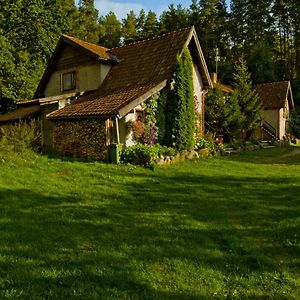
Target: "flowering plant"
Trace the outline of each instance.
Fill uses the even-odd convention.
[[[217,136],[215,140],[216,143],[219,144],[223,144],[224,142],[224,137],[222,136]]]
[[[152,145],[156,144],[157,140],[157,129],[153,126],[149,125],[148,123],[144,123],[140,120],[138,120],[134,122],[130,122],[129,126],[131,129],[133,133],[133,137],[136,142],[143,144]]]

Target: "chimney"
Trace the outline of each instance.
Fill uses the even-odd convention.
[[[216,84],[217,82],[217,73],[211,73],[211,80],[213,84]]]

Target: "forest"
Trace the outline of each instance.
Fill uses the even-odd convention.
[[[65,33],[87,41],[111,48],[120,46],[157,35],[194,25],[198,34],[210,73],[216,70],[216,60],[218,65],[218,77],[221,82],[230,84],[233,80],[234,66],[237,61],[242,58],[246,61],[253,83],[259,83],[286,80],[292,80],[295,102],[300,104],[300,0],[232,0],[229,6],[225,0],[193,0],[188,8],[172,4],[158,16],[155,12],[142,10],[137,14],[132,11],[128,12],[126,18],[119,20],[114,12],[110,12],[104,16],[94,7],[94,0],[83,0],[75,2],[74,0],[0,0],[0,112],[4,113],[10,109],[17,100],[24,99],[31,99],[48,61],[61,34]]]

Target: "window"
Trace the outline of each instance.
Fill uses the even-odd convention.
[[[72,90],[76,88],[76,81],[75,83],[76,76],[76,72],[70,72],[62,74],[61,83],[62,92],[63,91],[67,91]]]

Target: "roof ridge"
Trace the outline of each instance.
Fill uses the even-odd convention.
[[[74,41],[72,42],[77,42],[73,40],[78,40],[79,41],[90,45],[99,47],[108,50],[106,51],[110,51],[111,49],[100,45],[95,43],[93,43],[80,39],[76,37],[65,34],[62,34],[62,36],[67,38],[71,40],[72,40]]]
[[[117,47],[111,48],[110,50],[120,49],[121,48],[130,46],[143,43],[154,40],[167,36],[172,34],[181,32],[187,30],[187,29],[192,30],[193,26],[190,26],[186,27],[176,30],[164,33],[157,36],[150,37],[142,40],[137,41],[124,45]]]

